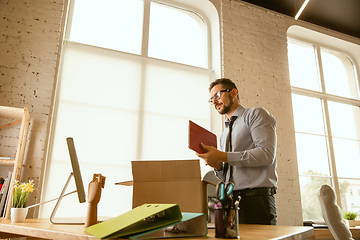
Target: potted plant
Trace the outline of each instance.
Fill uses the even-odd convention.
[[[357,213],[349,211],[347,212],[346,210],[343,214],[343,216],[347,223],[349,227],[356,227],[356,223],[355,218],[357,217]]]
[[[13,222],[22,222],[25,220],[28,210],[28,208],[26,208],[26,203],[30,195],[33,191],[34,189],[34,185],[32,180],[28,180],[30,181],[27,183],[20,183],[17,181],[15,181],[13,192],[12,201],[11,215],[10,215],[12,223]]]

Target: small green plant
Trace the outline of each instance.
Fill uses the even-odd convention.
[[[353,220],[357,217],[357,213],[349,211],[350,212],[346,212],[346,210],[343,214],[344,219],[347,220]]]

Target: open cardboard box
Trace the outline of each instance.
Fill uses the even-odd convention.
[[[132,161],[132,167],[133,181],[130,181],[115,183],[117,185],[124,185],[129,186],[133,185],[133,208],[146,203],[156,203],[179,204],[181,212],[203,213],[207,216],[208,209],[207,198],[207,184],[211,182],[201,179],[200,162],[199,160],[166,160],[162,161]]]

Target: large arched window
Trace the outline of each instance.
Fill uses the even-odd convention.
[[[317,197],[317,191],[322,184],[327,184],[333,186],[338,198],[338,203],[344,211],[352,211],[360,213],[360,195],[353,196],[352,192],[358,193],[360,188],[360,175],[358,170],[360,166],[360,107],[358,69],[354,61],[345,49],[350,44],[333,38],[298,27],[289,30],[290,34],[288,41],[288,51],[295,130],[302,208],[304,220],[322,220],[321,210]],[[336,41],[333,45],[331,41]]]
[[[207,101],[209,84],[214,78],[214,65],[212,60],[211,29],[207,16],[199,13],[196,9],[186,5],[174,5],[164,1],[138,0],[108,0],[104,1],[86,0],[70,0],[66,28],[61,56],[58,86],[55,103],[53,124],[42,200],[48,200],[58,196],[71,169],[65,138],[73,136],[86,189],[94,173],[100,173],[107,177],[99,208],[99,215],[114,216],[131,209],[132,187],[114,186],[118,182],[132,179],[130,161],[148,160],[193,159],[198,157],[187,146],[187,136],[188,120],[192,120],[211,130],[211,110]],[[73,207],[77,196],[69,196],[64,199],[56,216],[84,216],[86,206]],[[48,203],[41,208],[40,216],[48,217],[54,205]]]

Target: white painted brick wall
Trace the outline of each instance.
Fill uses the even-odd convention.
[[[286,45],[286,30],[284,20],[282,16],[236,1],[224,0],[222,5],[223,39],[223,72],[224,76],[234,79],[238,84],[241,94],[241,100],[245,107],[261,106],[266,107],[278,120],[278,148],[277,155],[278,159],[279,191],[277,195],[277,200],[279,215],[279,225],[301,225],[301,211],[292,119],[292,115]],[[24,167],[23,180],[34,178],[37,185],[42,172],[44,153],[49,120],[50,108],[52,102],[61,18],[64,5],[64,0],[0,0],[0,105],[20,107],[28,106],[30,112],[31,120],[29,135],[30,140],[27,148]],[[11,138],[8,132],[0,131],[0,138]],[[0,144],[0,152],[4,149]],[[37,193],[32,197],[38,197]]]
[[[49,119],[50,107],[52,99],[59,38],[61,18],[64,5],[63,0],[0,0],[0,105],[16,107],[22,108],[27,107],[30,114],[31,120],[28,138],[32,140],[28,142],[26,150],[23,168],[22,181],[26,181],[29,179],[34,179],[35,184],[39,189],[39,182],[43,169],[44,151]],[[19,132],[19,126],[14,125],[14,128],[0,130],[0,139],[2,144],[0,144],[0,155],[10,154],[14,158],[18,136],[14,137],[14,133]],[[40,191],[35,191],[29,204],[34,203],[39,196]],[[30,209],[29,215],[34,214],[34,209]],[[6,143],[2,140],[6,139]]]
[[[223,59],[223,75],[236,81],[240,92],[241,102],[245,107],[263,106],[277,118],[277,131],[278,137],[277,152],[279,187],[276,197],[278,210],[278,225],[302,225],[302,219],[299,184],[297,166],[291,99],[291,93],[288,69],[287,54],[287,45],[285,21],[283,16],[265,10],[239,1],[225,0],[222,3],[222,19]]]

